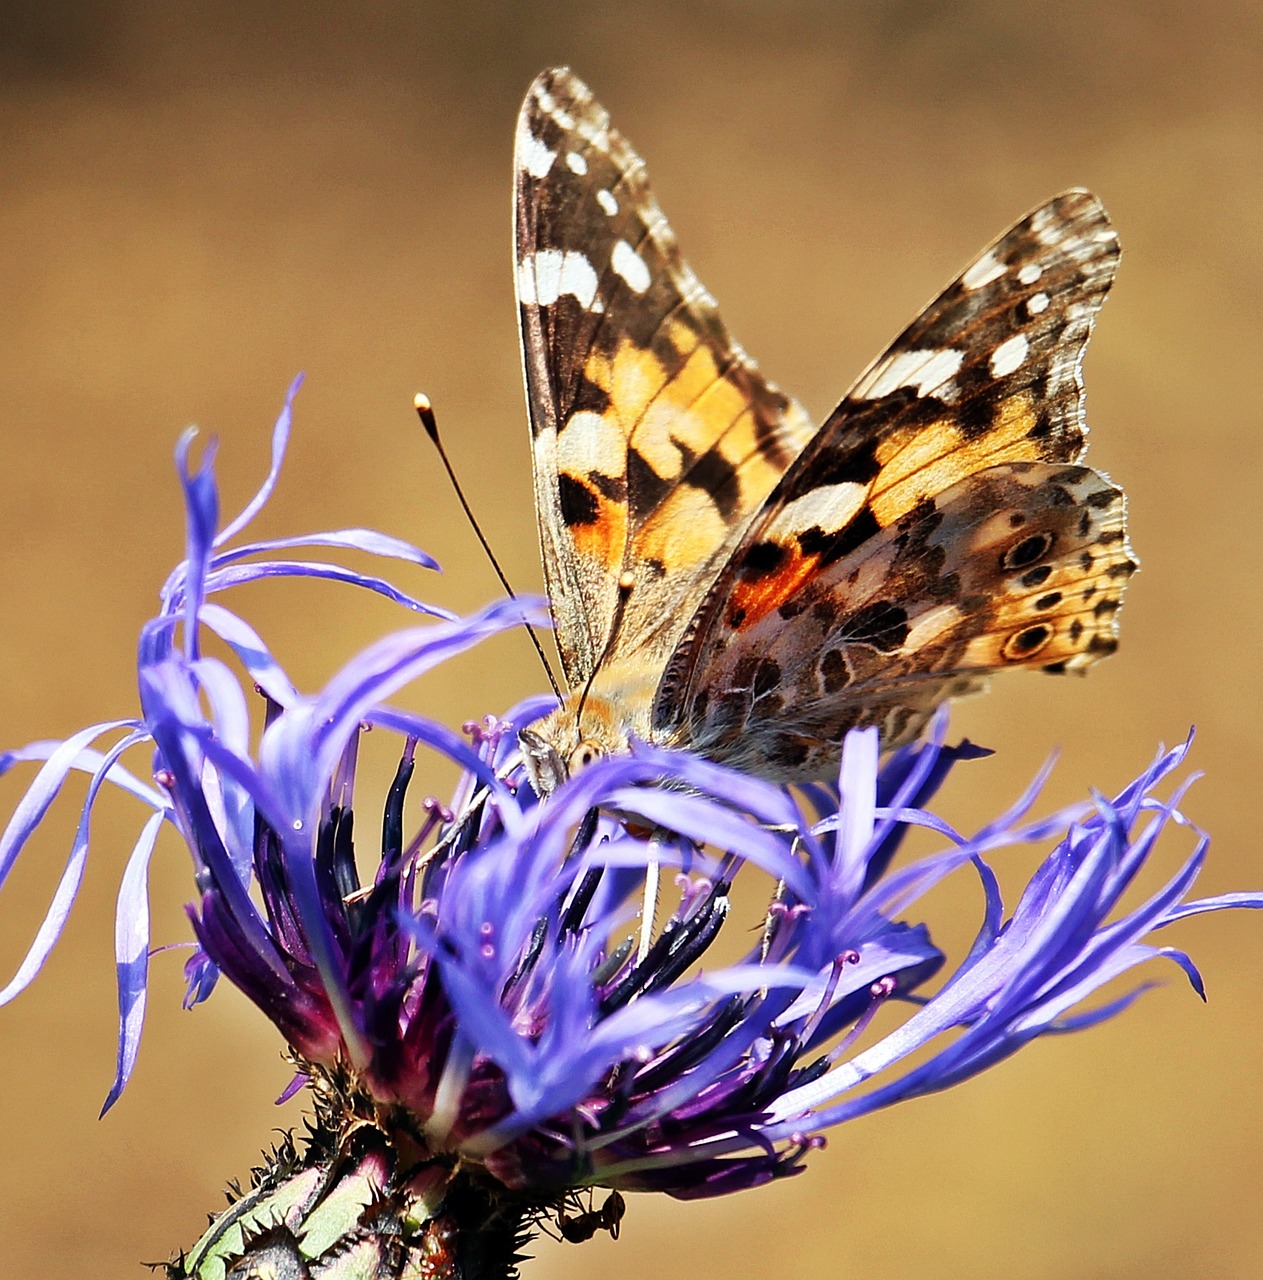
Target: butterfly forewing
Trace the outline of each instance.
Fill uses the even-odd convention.
[[[802,410],[765,380],[728,334],[709,295],[682,259],[671,231],[650,191],[642,162],[580,80],[563,70],[546,72],[533,84],[520,115],[516,149],[517,282],[532,433],[537,509],[546,580],[552,601],[565,673],[572,686],[583,683],[608,646],[621,572],[630,570],[635,580],[622,623],[605,658],[663,664],[743,528],[813,432]]]
[[[847,728],[877,723],[888,746],[908,738],[942,698],[980,686],[987,672],[1013,665],[1078,670],[1114,648],[1121,586],[1135,566],[1125,538],[1122,493],[1093,471],[1073,465],[1085,448],[1080,363],[1096,312],[1111,282],[1118,257],[1117,240],[1098,201],[1085,192],[1067,192],[1034,212],[982,253],[866,371],[775,488],[711,589],[663,674],[654,706],[654,730],[774,777],[815,776],[830,769]]]

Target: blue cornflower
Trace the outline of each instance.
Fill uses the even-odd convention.
[[[543,601],[502,601],[464,619],[420,602],[379,578],[287,555],[300,546],[354,549],[435,568],[419,550],[360,528],[252,544],[235,541],[271,495],[284,454],[296,382],[276,426],[271,474],[241,515],[220,530],[212,446],[194,469],[187,435],[176,451],[187,511],[186,557],[164,585],[160,612],[141,632],[138,672],[141,714],[0,756],[0,773],[20,761],[43,761],[0,841],[1,881],[73,770],[91,775],[79,829],[47,919],[1,1003],[29,984],[59,936],[83,875],[92,803],[107,780],[152,810],[123,875],[116,930],[121,1039],[111,1105],[134,1066],[145,1004],[148,955],[147,866],[162,824],[174,825],[192,855],[197,899],[188,909],[198,948],[187,967],[189,1004],[205,999],[221,973],[274,1020],[317,1103],[318,1125],[305,1156],[288,1147],[173,1274],[208,1275],[249,1248],[288,1248],[322,1276],[357,1248],[461,1256],[470,1275],[508,1271],[529,1215],[574,1206],[575,1189],[658,1190],[683,1198],[717,1195],[797,1172],[831,1125],[976,1074],[1045,1032],[1082,1028],[1122,1010],[1140,989],[1085,1007],[1097,990],[1147,959],[1167,956],[1202,990],[1191,959],[1149,940],[1163,926],[1198,912],[1263,904],[1263,893],[1189,899],[1208,842],[1178,808],[1186,781],[1162,800],[1159,787],[1182,768],[1189,744],[1162,753],[1130,786],[1038,821],[1029,818],[1043,775],[1002,816],[966,837],[925,807],[952,767],[984,752],[945,745],[942,714],[925,740],[881,758],[874,730],[847,736],[837,785],[787,790],[683,752],[634,743],[630,754],[599,760],[541,803],[526,778],[516,732],[554,705],[540,698],[455,732],[389,701],[419,675],[497,631],[548,619]],[[298,692],[254,629],[216,600],[225,589],[261,578],[298,575],[337,579],[384,595],[430,620],[386,637],[352,658],[317,694]],[[953,872],[978,880],[983,918],[970,951],[941,982],[945,958],[910,912],[920,897]],[[399,737],[399,767],[373,835],[372,874],[354,815],[358,744],[366,728]],[[764,875],[771,899],[755,933],[738,925],[739,949],[715,960],[735,881]],[[990,862],[1011,845],[1054,842],[1014,906],[1007,908]],[[1176,826],[1192,843],[1159,890],[1122,902],[1162,833]],[[419,751],[456,761],[464,773],[450,804],[409,797]],[[372,1214],[319,1231],[312,1223],[346,1179],[357,1180]],[[622,1200],[559,1222],[572,1239],[618,1223]],[[940,836],[941,852],[895,863],[904,835],[919,826]],[[125,770],[120,757],[145,742],[153,748],[152,781]],[[228,647],[242,671],[203,651],[208,633]],[[895,1007],[907,1013],[893,1028],[875,1015]]]

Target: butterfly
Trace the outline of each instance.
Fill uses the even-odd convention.
[[[564,68],[537,77],[522,107],[516,135],[516,274],[542,558],[568,694],[555,712],[519,734],[528,773],[541,795],[601,754],[627,750],[632,739],[680,746],[776,781],[803,781],[835,774],[844,735],[854,727],[877,726],[886,749],[913,739],[942,700],[982,688],[989,673],[1014,666],[1077,673],[1116,649],[1121,592],[1137,565],[1127,541],[1123,492],[1081,461],[1086,446],[1080,361],[1119,258],[1118,239],[1098,199],[1073,189],[1042,205],[998,238],[867,369],[821,426],[762,375],[725,328],[714,301],[682,257],[639,158],[583,83]]]

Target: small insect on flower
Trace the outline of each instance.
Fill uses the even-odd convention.
[[[622,1220],[626,1211],[626,1202],[618,1190],[611,1190],[599,1208],[591,1208],[571,1216],[562,1209],[558,1211],[557,1226],[563,1238],[570,1243],[583,1243],[601,1231],[607,1231],[614,1240],[619,1237]]]

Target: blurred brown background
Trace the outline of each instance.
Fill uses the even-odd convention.
[[[945,812],[964,827],[999,810],[1055,744],[1064,747],[1050,802],[1118,785],[1195,722],[1201,781],[1187,806],[1216,837],[1203,891],[1263,886],[1257,829],[1259,727],[1259,301],[1263,288],[1262,17],[1252,3],[777,3],[469,4],[27,3],[0,5],[0,611],[0,743],[60,734],[133,708],[133,640],[182,544],[170,449],[187,421],[219,434],[225,508],[236,509],[266,469],[267,433],[289,378],[306,369],[289,469],[262,527],[272,534],[366,522],[411,538],[440,557],[446,578],[403,577],[420,593],[463,610],[491,598],[495,585],[410,418],[411,393],[428,390],[487,532],[516,583],[539,583],[509,260],[510,153],[516,108],[535,71],[568,62],[587,78],[649,162],[668,215],[735,332],[777,380],[822,414],[888,338],[993,235],[1036,203],[1070,184],[1096,188],[1119,224],[1126,261],[1087,360],[1093,461],[1129,487],[1134,541],[1145,567],[1128,596],[1122,654],[1082,682],[1018,677],[959,711],[954,725],[1001,752],[944,796]],[[1263,1273],[1258,1201],[1263,1187],[1263,919],[1242,916],[1190,923],[1170,940],[1193,949],[1209,981],[1207,1008],[1160,966],[1147,975],[1167,982],[1121,1020],[1083,1036],[1046,1040],[973,1083],[839,1130],[803,1178],[709,1205],[634,1200],[619,1244],[540,1245],[533,1277],[826,1275],[881,1280],[934,1277],[1254,1277]],[[271,1105],[287,1079],[272,1029],[229,990],[189,1015],[178,1009],[180,954],[159,957],[140,1067],[120,1106],[96,1122],[114,1068],[111,907],[140,811],[119,801],[101,809],[86,889],[66,939],[33,990],[0,1013],[0,1275],[129,1277],[197,1236],[220,1191],[300,1109]],[[236,601],[310,686],[401,615],[330,591],[253,590]],[[449,722],[503,707],[541,683],[524,643],[504,639],[418,697]],[[6,981],[36,927],[74,824],[72,803],[7,887],[0,951]],[[154,864],[155,941],[186,938],[187,861],[172,840]],[[977,893],[964,885],[938,934],[963,941],[977,922]]]

